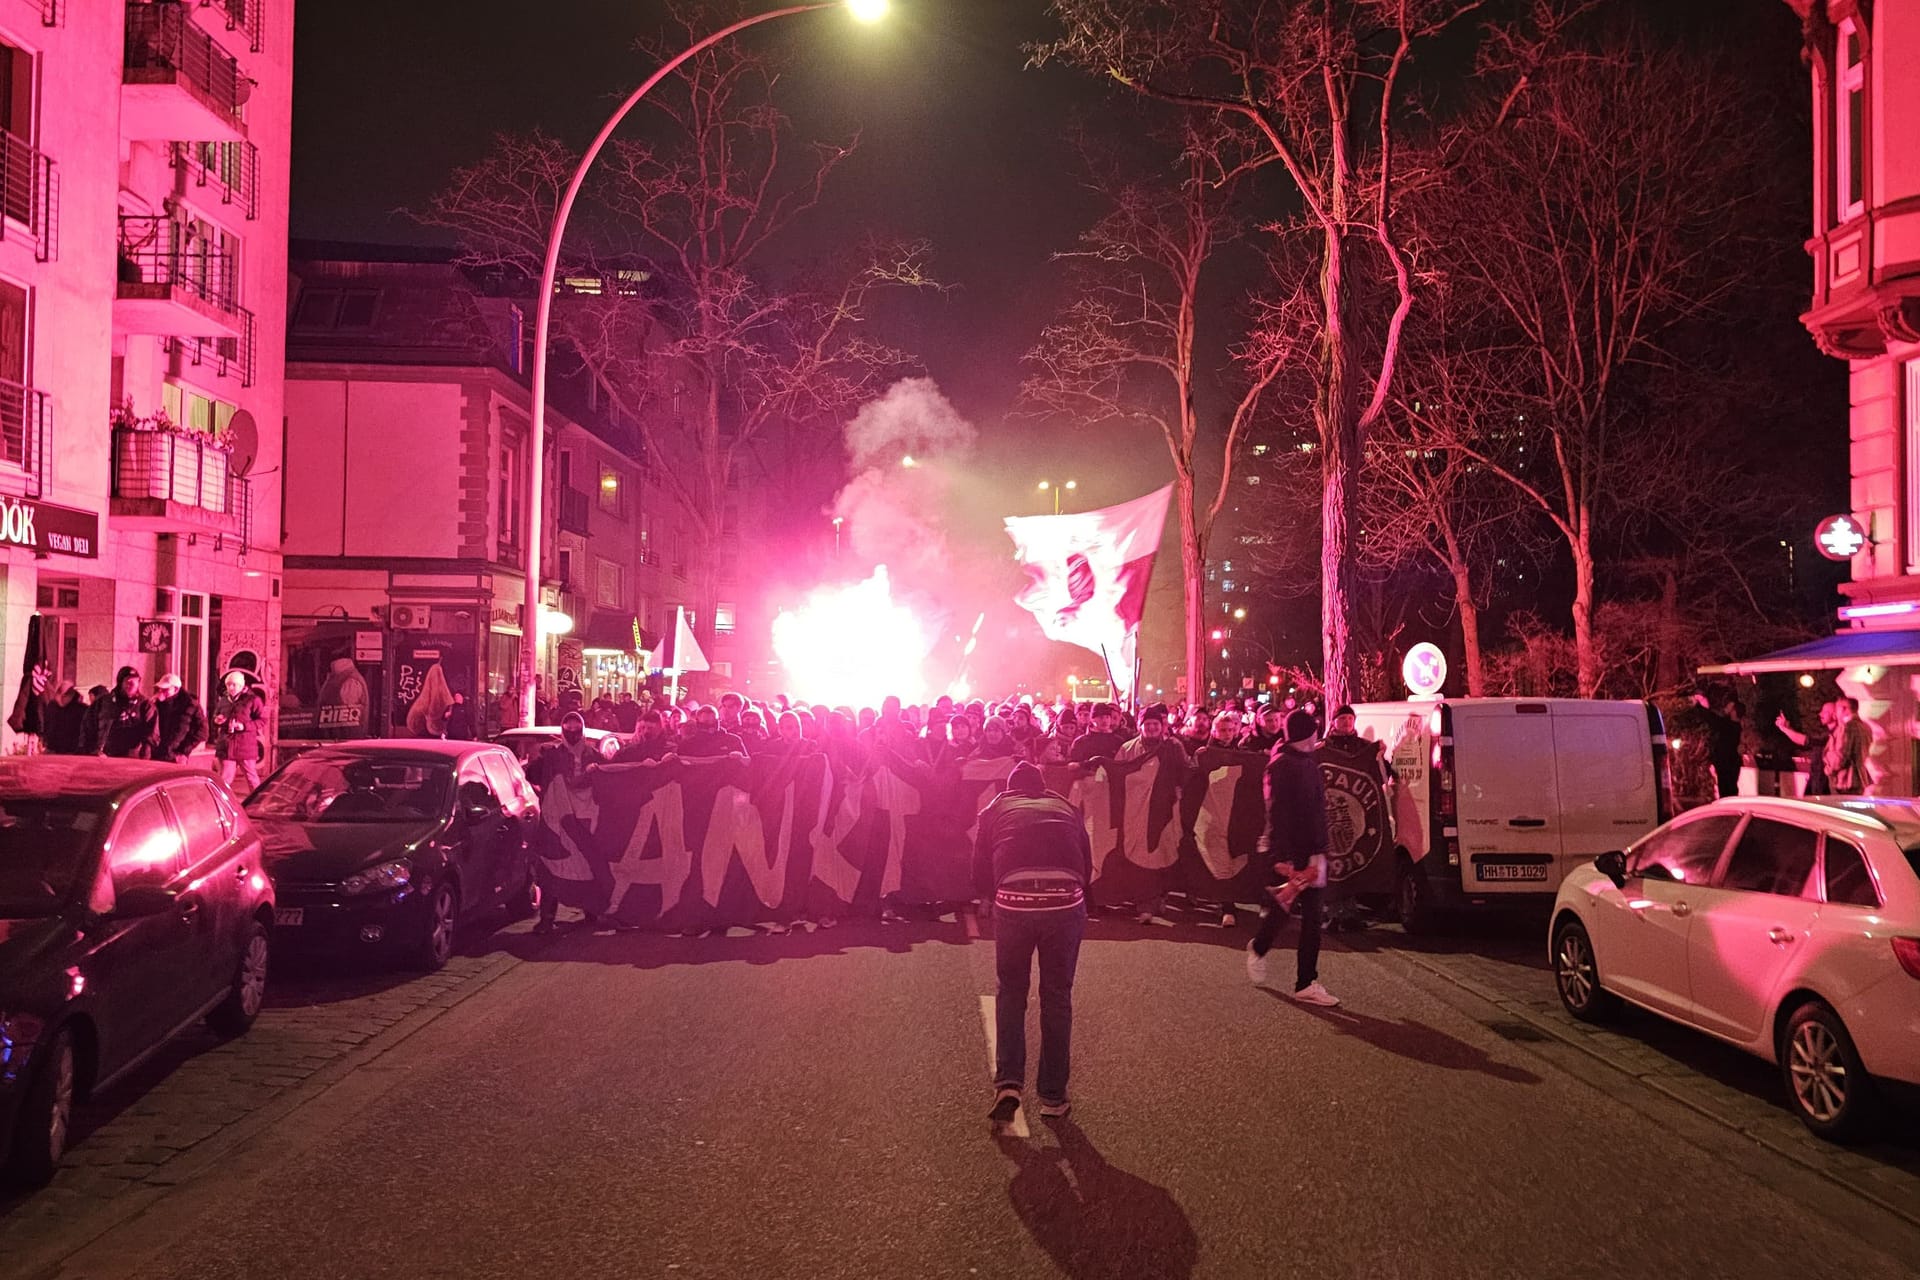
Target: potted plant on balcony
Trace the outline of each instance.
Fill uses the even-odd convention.
[[[139,415],[129,395],[111,414],[116,454],[117,495],[124,497],[146,497],[190,503],[213,513],[224,513],[228,506],[228,457],[232,448],[231,442],[214,434],[180,426],[162,408],[149,415]]]

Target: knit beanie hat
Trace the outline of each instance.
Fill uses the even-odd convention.
[[[1285,724],[1285,741],[1290,744],[1308,740],[1316,736],[1318,729],[1316,718],[1312,713],[1304,709],[1296,709],[1288,715]]]

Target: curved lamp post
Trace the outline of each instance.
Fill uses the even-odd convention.
[[[663,64],[632,93],[607,120],[584,153],[558,205],[546,249],[537,302],[532,375],[532,416],[529,451],[525,589],[521,654],[521,722],[530,726],[535,720],[536,679],[544,628],[541,613],[541,544],[543,523],[544,431],[548,353],[552,306],[561,247],[568,218],[589,169],[620,122],[654,87],[689,59],[741,30],[771,20],[831,8],[846,8],[858,21],[873,22],[886,15],[889,0],[820,0],[810,3],[789,6],[742,19],[698,41]]]

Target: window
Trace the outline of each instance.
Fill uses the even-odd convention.
[[[206,783],[198,781],[169,787],[167,794],[185,838],[189,863],[195,862],[218,850],[228,839],[227,826],[212,790]]]
[[[1738,821],[1734,815],[1713,815],[1658,832],[1644,839],[1634,850],[1630,860],[1630,875],[1644,878],[1703,885],[1708,881]]]
[[[142,797],[123,812],[112,840],[109,863],[113,886],[117,893],[142,885],[165,885],[185,869],[184,848],[178,830],[164,809],[156,791]]]
[[[508,308],[509,338],[508,364],[511,371],[516,374],[527,373],[530,363],[528,347],[529,338],[524,310],[518,305],[510,303]]]
[[[535,798],[519,766],[505,754],[490,752],[479,757],[486,777],[495,793],[507,807],[518,810],[534,802]]]
[[[599,468],[598,501],[601,510],[617,517],[624,515],[624,485],[619,473],[612,467],[602,462]]]
[[[624,601],[624,588],[622,567],[618,562],[596,558],[596,602],[600,607],[612,609],[622,608]]]
[[[219,435],[224,432],[238,409],[237,405],[201,393],[178,383],[168,382],[162,385],[162,409],[175,424],[183,428]]]
[[[561,591],[572,591],[576,589],[573,563],[574,553],[571,549],[563,547],[557,550],[558,568],[558,577]]]
[[[523,505],[524,498],[520,478],[520,441],[511,436],[505,436],[499,455],[499,481],[497,512],[499,559],[504,563],[519,564],[522,545]]]
[[[653,522],[651,513],[641,512],[638,521],[638,542],[641,564],[657,564],[656,549],[653,543]]]
[[[34,116],[34,56],[24,50],[0,41],[0,131],[16,141],[0,149],[0,201],[6,216],[29,225],[34,224],[36,180],[30,149],[35,139]]]
[[[731,633],[735,627],[735,604],[728,602],[718,602],[715,609],[715,631],[723,633]]]
[[[1719,887],[1729,889],[1788,896],[1802,896],[1807,889],[1815,863],[1819,834],[1813,830],[1765,818],[1752,818],[1736,844]]]
[[[1824,844],[1824,884],[1826,901],[1830,904],[1850,905],[1874,908],[1880,905],[1875,887],[1860,849],[1842,838],[1829,834]]]
[[[0,280],[0,382],[23,386],[28,384],[27,348],[29,333],[29,295],[26,289],[9,281]],[[26,405],[27,397],[16,393],[0,397],[0,459],[15,466],[24,467],[30,459],[32,441],[28,439]]]
[[[1850,17],[1839,24],[1837,36],[1835,126],[1836,222],[1845,222],[1860,214],[1864,207],[1867,134],[1864,48],[1857,20]]]

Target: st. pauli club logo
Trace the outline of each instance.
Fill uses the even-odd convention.
[[[1360,875],[1387,851],[1390,840],[1389,816],[1372,743],[1355,737],[1350,739],[1333,738],[1323,743],[1316,756],[1325,783],[1329,834],[1329,882],[1341,882]]]

